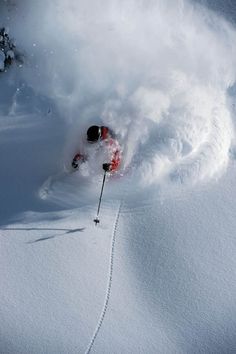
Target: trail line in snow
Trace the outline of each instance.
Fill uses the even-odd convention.
[[[102,326],[108,307],[110,297],[113,278],[114,259],[115,249],[116,237],[118,225],[121,209],[123,202],[121,199],[114,225],[111,243],[110,255],[109,270],[108,277],[108,281],[105,299],[102,311],[95,330],[87,349],[85,353],[85,354],[89,354],[95,342],[97,336]]]

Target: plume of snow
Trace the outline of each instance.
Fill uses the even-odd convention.
[[[234,84],[236,75],[236,31],[229,23],[208,10],[185,0],[128,1],[116,0],[104,0],[100,2],[93,0],[61,0],[46,2],[45,0],[38,3],[27,1],[18,6],[23,15],[24,20],[14,24],[15,30],[19,29],[18,43],[23,46],[28,56],[27,65],[22,70],[22,75],[36,91],[51,98],[56,104],[61,115],[67,121],[67,143],[65,147],[65,159],[70,160],[73,154],[82,142],[87,128],[91,124],[101,124],[109,126],[116,132],[123,148],[123,170],[131,168],[142,185],[161,183],[163,179],[172,182],[193,183],[211,178],[223,172],[227,165],[229,148],[235,136],[229,109],[227,105],[227,90]]]

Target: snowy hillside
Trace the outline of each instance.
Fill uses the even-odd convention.
[[[0,222],[1,268],[0,325],[0,354],[132,353],[153,354],[236,353],[236,257],[236,182],[235,106],[236,102],[236,51],[235,6],[230,2],[171,0],[144,1],[92,0],[13,1],[0,1],[0,28],[5,28],[14,53],[7,63],[8,48],[0,55],[0,167],[0,191],[1,203]],[[92,124],[108,126],[115,131],[122,148],[122,165],[118,173],[106,179],[100,214],[100,225],[94,225],[104,171],[92,145],[87,147],[86,130]],[[75,152],[89,150],[90,158],[75,172],[71,170],[71,162]]]

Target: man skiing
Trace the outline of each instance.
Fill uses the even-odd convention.
[[[101,151],[103,154],[103,160],[102,167],[104,171],[113,173],[119,169],[121,161],[121,149],[118,141],[115,137],[114,133],[107,127],[103,126],[98,126],[94,125],[89,127],[87,131],[87,142],[90,144],[94,144],[97,150]],[[78,169],[79,165],[89,159],[89,155],[85,157],[85,154],[77,153],[74,157],[72,161],[72,166],[74,169]]]

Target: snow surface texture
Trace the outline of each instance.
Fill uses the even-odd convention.
[[[9,28],[10,36],[15,38],[17,48],[24,53],[24,66],[13,65],[6,73],[0,73],[1,202],[0,231],[1,249],[0,352],[5,354],[26,353],[176,353],[236,353],[236,341],[235,212],[235,163],[236,31],[234,26],[208,8],[184,0],[128,1],[103,0],[102,4],[96,1],[26,1],[0,1],[0,24]],[[84,147],[86,128],[93,123],[108,125],[116,132],[123,148],[123,164],[120,173],[106,181],[101,212],[101,224],[95,228],[92,221],[95,214],[102,180],[101,165],[94,166],[94,155],[82,169],[74,173],[69,172],[71,158]]]

